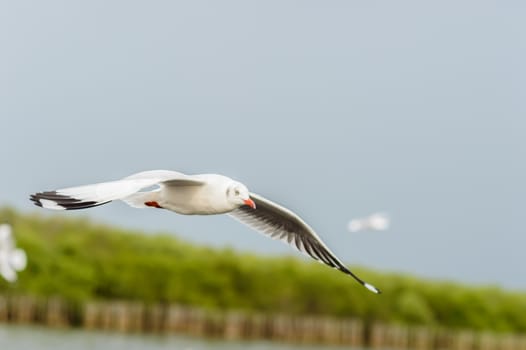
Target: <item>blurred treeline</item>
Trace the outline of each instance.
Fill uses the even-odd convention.
[[[87,220],[19,214],[10,209],[0,209],[0,223],[11,223],[19,246],[25,249],[28,255],[28,268],[20,274],[18,282],[10,286],[0,278],[0,293],[44,296],[59,295],[75,303],[96,299],[122,299],[183,304],[213,309],[235,309],[260,312],[357,317],[367,322],[378,321],[406,324],[416,324],[499,331],[526,332],[526,293],[507,292],[495,287],[470,287],[447,282],[434,282],[398,274],[379,273],[354,266],[357,273],[383,290],[383,295],[373,295],[344,274],[315,262],[309,262],[293,257],[264,257],[235,252],[229,249],[215,249],[189,244],[170,235],[146,235],[95,224]]]

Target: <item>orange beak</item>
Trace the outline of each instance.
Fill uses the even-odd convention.
[[[248,198],[249,199],[244,200],[245,205],[246,205],[252,208],[252,209],[256,209],[256,205],[254,201],[252,199]]]

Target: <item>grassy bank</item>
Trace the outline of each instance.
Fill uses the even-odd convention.
[[[79,302],[94,299],[125,299],[194,305],[212,309],[234,309],[316,315],[320,314],[406,324],[442,325],[446,327],[526,332],[526,294],[513,293],[494,288],[470,287],[449,283],[428,281],[400,275],[384,274],[357,268],[356,271],[382,288],[384,294],[377,296],[361,288],[350,278],[317,263],[309,263],[293,258],[271,258],[239,253],[226,249],[215,249],[193,245],[167,235],[146,235],[95,224],[88,221],[63,217],[44,218],[33,215],[21,215],[9,209],[1,209],[0,222],[12,223],[19,245],[25,249],[29,258],[28,269],[19,275],[19,280],[13,287],[0,280],[0,292],[11,294],[31,294],[39,296],[59,295],[73,302]]]

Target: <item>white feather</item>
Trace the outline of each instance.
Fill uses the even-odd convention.
[[[65,210],[65,208],[59,205],[55,202],[51,200],[44,199],[40,199],[40,202],[44,208],[56,210]]]

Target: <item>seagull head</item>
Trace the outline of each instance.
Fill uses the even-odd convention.
[[[230,202],[236,204],[237,206],[241,206],[246,205],[254,209],[256,208],[256,204],[250,197],[249,191],[246,186],[238,182],[233,181],[228,187],[226,192],[227,198]]]

